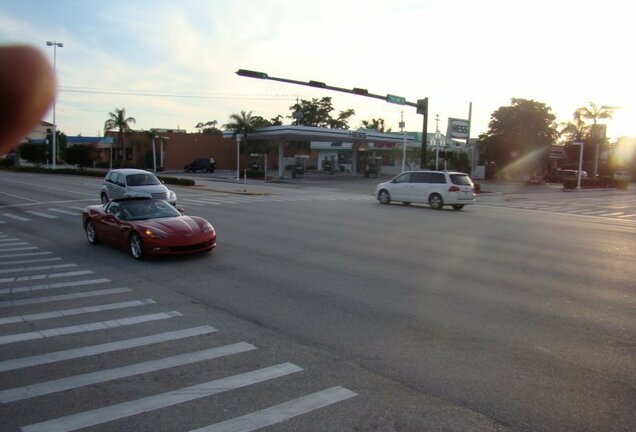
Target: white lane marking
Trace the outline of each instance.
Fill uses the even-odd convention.
[[[26,299],[17,299],[2,301],[0,301],[0,308],[45,303],[92,297],[128,292],[132,291],[128,288],[112,288],[108,289],[105,289],[58,295],[24,298]]]
[[[25,264],[47,262],[58,261],[62,261],[62,258],[58,257],[52,258],[40,258],[23,260],[5,261],[4,262],[0,261],[0,266],[9,265],[20,265]],[[50,254],[50,252],[45,253],[31,254],[23,254],[29,256],[33,255]]]
[[[4,213],[3,216],[8,218],[23,222],[27,222],[33,220],[31,219],[15,215],[8,213]]]
[[[81,214],[81,210],[80,212],[73,212],[61,209],[54,208],[50,208],[47,210],[54,212],[67,215],[74,216],[78,216]]]
[[[210,381],[205,383],[131,401],[63,417],[27,426],[21,428],[22,432],[66,432],[97,425],[178,404],[210,396],[231,390],[270,380],[301,371],[301,368],[290,363],[285,363],[225,378]]]
[[[32,286],[0,289],[0,294],[16,293],[25,292],[30,292],[34,291],[55,289],[78,286],[110,282],[110,280],[106,278],[100,278],[96,279],[62,283],[48,284]]]
[[[83,212],[84,208],[72,206],[68,207],[79,211],[80,213]]]
[[[623,212],[615,212],[613,213],[606,213],[600,214],[600,216],[607,217],[612,216],[616,216],[624,214]]]
[[[33,203],[39,203],[39,201],[34,200],[30,198],[23,197],[18,195],[11,194],[6,192],[0,191],[0,195],[1,194],[24,200],[26,201],[30,201]]]
[[[0,325],[28,322],[40,320],[59,318],[81,314],[101,312],[127,308],[144,306],[157,303],[151,299],[142,299],[123,302],[83,307],[63,310],[16,316],[0,318]]]
[[[627,215],[622,215],[616,217],[622,218],[624,218],[635,217],[636,215],[636,214],[625,214]]]
[[[218,330],[210,326],[201,326],[192,328],[156,334],[148,336],[118,341],[78,348],[15,359],[0,361],[0,372],[8,371],[74,359],[118,351],[160,343],[168,342],[190,337],[206,335],[216,332]]]
[[[33,215],[50,219],[57,219],[58,217],[54,215],[46,214],[48,213],[43,213],[35,211],[28,211],[28,210],[24,212]]]
[[[0,224],[6,224],[7,222],[3,220],[0,220]]]
[[[338,386],[311,394],[259,411],[243,416],[191,431],[192,432],[250,432],[273,425],[292,418],[345,400],[359,395],[358,394],[343,387]]]
[[[19,241],[17,242],[16,242],[0,244],[0,248],[10,247],[17,246],[21,246],[28,245],[28,243],[27,242]],[[1,248],[0,250],[1,252]]]
[[[10,278],[0,278],[0,283],[12,283],[29,281],[38,280],[58,278],[71,277],[85,275],[94,273],[90,270],[78,270],[78,271],[55,273],[33,275],[21,276]]]
[[[0,255],[0,261],[1,259],[10,258],[25,257],[38,256],[47,255],[51,255],[54,253],[50,252],[33,252],[31,253],[12,254],[6,255]],[[4,263],[0,262],[0,266]],[[57,258],[60,259],[62,258]]]
[[[598,211],[588,211],[583,214],[587,215],[594,215],[604,213],[607,211],[605,210],[602,210]]]
[[[249,343],[241,342],[235,344],[212,348],[196,352],[187,353],[161,359],[134,364],[116,368],[59,379],[27,386],[0,391],[0,402],[4,403],[17,401],[82,387],[106,382],[114,380],[157,371],[174,367],[178,367],[250,351],[257,348]]]
[[[0,243],[12,241],[20,241],[20,239],[16,238],[7,238],[7,236],[2,236],[2,239],[0,239]]]
[[[67,264],[48,265],[44,266],[34,266],[30,267],[16,268],[0,270],[0,274],[11,273],[16,273],[32,271],[49,270],[65,268],[75,267],[79,266],[76,264],[71,263]]]
[[[93,331],[105,330],[125,326],[166,319],[182,316],[181,312],[175,311],[151,314],[113,320],[103,321],[71,326],[48,329],[37,331],[0,336],[0,345],[10,344],[20,342],[47,338]]]

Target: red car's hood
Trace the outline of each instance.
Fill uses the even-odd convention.
[[[150,219],[136,222],[137,225],[147,228],[156,228],[168,234],[177,234],[186,236],[201,232],[199,225],[191,216],[181,216],[170,218]]]

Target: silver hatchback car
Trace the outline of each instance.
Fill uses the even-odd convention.
[[[375,196],[381,204],[388,204],[393,200],[408,205],[413,202],[420,203],[427,203],[434,209],[440,210],[444,205],[450,205],[455,210],[460,210],[466,205],[472,205],[475,201],[474,185],[468,174],[450,171],[408,171],[400,174],[389,181],[378,184],[375,191]]]
[[[123,198],[128,194],[142,194],[151,196],[155,199],[163,199],[176,206],[177,197],[175,193],[167,188],[153,173],[144,170],[134,169],[115,169],[108,172],[104,180],[100,190],[100,199],[104,204],[113,199]]]

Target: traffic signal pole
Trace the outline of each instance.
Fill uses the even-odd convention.
[[[270,77],[267,73],[248,70],[240,69],[235,73],[240,76],[276,81],[291,84],[306,86],[368,97],[383,100],[387,102],[414,107],[417,109],[417,113],[423,115],[423,127],[421,149],[421,168],[424,169],[427,161],[427,138],[428,116],[428,98],[418,100],[417,103],[407,101],[402,97],[389,94],[385,95],[373,94],[362,88],[355,88],[351,89],[326,85],[324,82],[311,80],[307,82],[277,77]]]

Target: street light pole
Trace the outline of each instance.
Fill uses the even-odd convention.
[[[577,190],[581,190],[581,178],[583,159],[584,143],[582,142],[575,142],[571,145],[575,145],[580,147],[579,160],[579,166],[577,176]]]
[[[57,150],[56,141],[57,130],[56,119],[56,103],[57,95],[53,101],[53,122],[52,145],[52,151],[53,155],[52,162],[52,168],[56,169]],[[63,47],[63,43],[55,41],[47,41],[46,44],[48,46],[53,46],[54,52],[54,74],[56,74],[56,51],[57,47]]]

